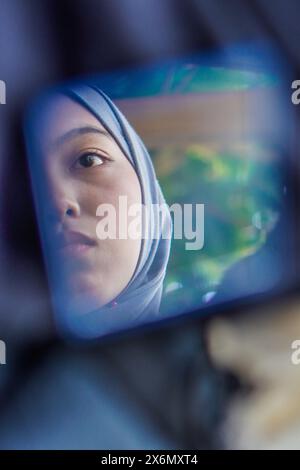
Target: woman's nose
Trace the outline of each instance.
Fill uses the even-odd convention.
[[[64,222],[66,218],[78,218],[80,215],[80,207],[77,201],[73,197],[69,197],[62,193],[58,193],[53,197],[51,198],[50,207],[48,208],[48,212],[47,216],[48,220],[53,222],[60,223]]]

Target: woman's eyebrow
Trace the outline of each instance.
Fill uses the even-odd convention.
[[[91,133],[103,135],[110,138],[111,140],[111,135],[104,129],[92,126],[83,126],[85,127],[74,128],[68,131],[61,136],[57,138],[51,147],[55,147],[56,148],[60,146],[67,141],[79,135],[82,135]]]

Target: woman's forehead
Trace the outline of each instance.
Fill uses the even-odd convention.
[[[38,122],[38,130],[39,136],[42,140],[42,146],[50,147],[55,142],[60,140],[65,135],[70,135],[73,131],[88,128],[92,128],[99,129],[100,132],[106,133],[105,129],[97,118],[85,108],[67,96],[61,95],[55,95],[48,99],[47,102],[40,111]]]

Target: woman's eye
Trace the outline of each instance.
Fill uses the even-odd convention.
[[[103,158],[95,154],[85,154],[78,158],[78,159],[75,163],[74,168],[89,168],[101,165],[103,164],[104,160]]]

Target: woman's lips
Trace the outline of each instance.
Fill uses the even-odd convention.
[[[91,238],[83,233],[70,231],[60,233],[55,239],[54,242],[54,246],[58,249],[60,253],[70,256],[79,256],[84,254],[92,248],[96,246],[96,241]]]

